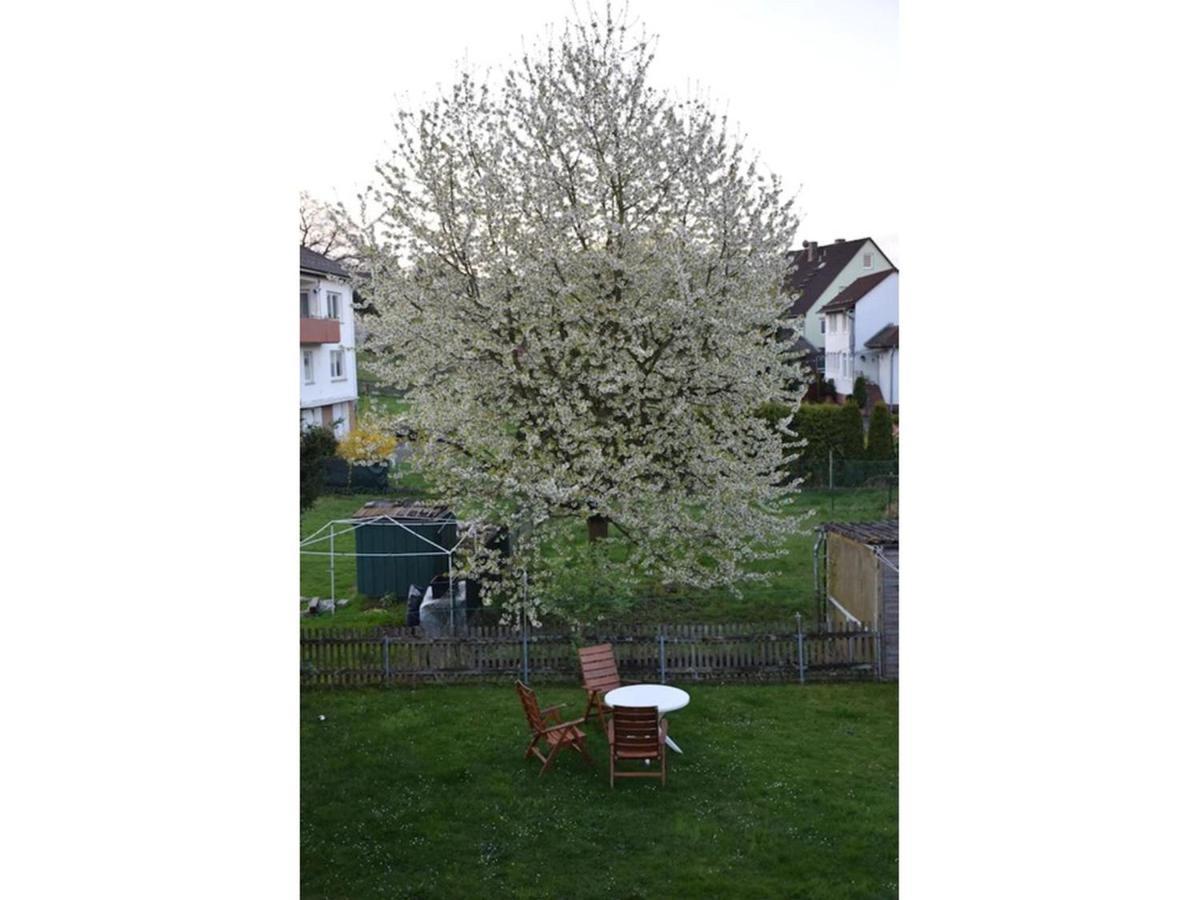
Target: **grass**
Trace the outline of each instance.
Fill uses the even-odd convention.
[[[527,731],[512,687],[468,686],[301,692],[301,895],[314,898],[757,897],[872,898],[896,897],[898,876],[897,771],[898,700],[896,684],[691,686],[692,704],[671,716],[671,733],[686,752],[672,755],[667,786],[646,778],[608,786],[606,744],[597,729],[589,726],[589,748],[597,764],[591,769],[573,753],[539,779],[536,760],[522,760]],[[539,688],[542,704],[566,702],[568,718],[581,714],[584,694],[577,688]]]
[[[810,528],[787,539],[785,558],[756,563],[757,570],[779,572],[768,581],[744,585],[740,599],[727,591],[694,592],[682,597],[652,597],[637,604],[636,621],[656,623],[715,623],[783,620],[799,612],[812,616],[814,597],[812,551],[814,536]],[[824,491],[814,490],[801,492],[793,512],[799,516],[811,509],[815,513],[807,523],[812,526],[829,521],[865,521],[883,518],[890,496],[887,490]],[[348,557],[335,558],[334,571],[337,596],[351,598],[351,604],[334,615],[311,620],[312,624],[328,627],[354,627],[382,624],[403,624],[404,612],[399,606],[388,610],[368,610],[355,590],[355,559]],[[301,517],[301,536],[308,536],[332,519],[348,516],[374,495],[339,496],[326,495]],[[327,556],[301,556],[301,595],[329,597],[329,568]],[[335,539],[335,550],[353,552],[355,539],[349,534]],[[405,484],[420,488],[420,482],[410,473]],[[311,549],[327,549],[326,542]]]
[[[392,416],[405,414],[411,409],[412,403],[395,397],[379,394],[361,393],[358,399],[358,414],[360,418],[366,418],[375,415]]]

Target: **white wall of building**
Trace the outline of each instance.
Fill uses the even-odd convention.
[[[877,285],[857,302],[852,313],[840,312],[826,315],[825,377],[833,382],[838,393],[844,395],[852,393],[854,381],[860,374],[880,386],[886,401],[895,406],[900,401],[891,398],[883,383],[885,365],[889,388],[898,395],[898,354],[892,354],[885,360],[880,352],[864,348],[863,344],[888,324],[899,324],[898,305],[898,290],[899,276],[898,271]]]
[[[899,347],[879,352],[877,360],[879,375],[877,383],[879,385],[885,401],[890,405],[899,406],[898,380],[899,368]]]
[[[336,293],[340,299],[338,312],[340,339],[338,344],[302,344],[299,349],[300,406],[303,420],[319,424],[322,418],[318,408],[332,404],[339,404],[334,411],[334,419],[341,418],[344,423],[334,430],[342,437],[348,429],[350,404],[357,400],[358,393],[355,352],[356,337],[352,303],[352,289],[348,283],[327,277],[319,279],[301,276],[300,289],[310,291],[310,311],[322,317],[329,316],[329,294]],[[342,355],[342,377],[335,379],[332,373],[332,359],[334,352],[340,350]],[[310,353],[312,360],[312,381],[305,378],[305,353]],[[318,410],[314,413],[304,415],[303,410]],[[315,289],[316,297],[311,296]]]
[[[872,240],[867,240],[853,258],[822,294],[804,317],[803,335],[818,348],[825,347],[825,336],[821,331],[821,320],[820,311],[839,293],[860,277],[894,268],[886,259]],[[867,267],[864,258],[866,254],[871,254],[871,266]]]
[[[851,393],[855,375],[854,371],[851,339],[852,319],[845,311],[824,316],[826,321],[825,344],[825,378],[832,381],[837,392],[844,395]]]
[[[898,324],[898,288],[899,276],[897,272],[876,286],[856,303],[853,316],[854,326],[852,334],[855,349],[861,349],[864,342],[872,337],[885,326],[891,324]]]

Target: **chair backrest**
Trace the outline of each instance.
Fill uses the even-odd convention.
[[[608,643],[588,647],[580,648],[578,652],[582,671],[584,686],[588,691],[609,691],[621,686],[616,662],[612,646]]]
[[[516,689],[521,701],[531,731],[540,732],[545,728],[535,692],[519,680],[516,683]]]
[[[656,757],[660,751],[659,730],[659,715],[656,706],[648,707],[614,707],[611,714],[612,728],[612,744],[614,750],[625,755],[642,755],[646,757]]]

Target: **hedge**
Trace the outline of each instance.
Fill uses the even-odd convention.
[[[861,409],[856,401],[849,399],[838,411],[838,448],[842,457],[846,459],[861,459],[864,455],[864,439],[862,415]]]
[[[794,451],[800,438],[806,439],[806,446],[798,449],[799,457],[789,467],[789,475],[803,477],[807,485],[822,486],[828,483],[830,450],[834,453],[835,463],[847,457],[847,449],[853,449],[854,441],[853,433],[857,435],[858,449],[850,458],[862,458],[862,436],[861,417],[855,405],[853,412],[856,431],[852,433],[849,424],[851,419],[845,407],[832,404],[802,404],[796,412],[790,427],[798,436],[790,442]],[[767,404],[756,414],[772,423],[777,423],[789,414],[789,408],[780,404]]]
[[[893,425],[891,414],[886,404],[876,403],[872,410],[870,418],[868,435],[867,458],[878,460],[890,460],[895,458],[895,449],[892,431]]]

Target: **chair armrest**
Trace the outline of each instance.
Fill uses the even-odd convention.
[[[573,726],[583,724],[585,720],[582,718],[571,720],[572,721],[557,723],[555,724],[543,729],[539,734],[546,734]]]
[[[560,710],[566,706],[566,703],[562,703],[558,704],[552,705],[540,710],[541,714],[545,715],[550,712],[556,710]]]

